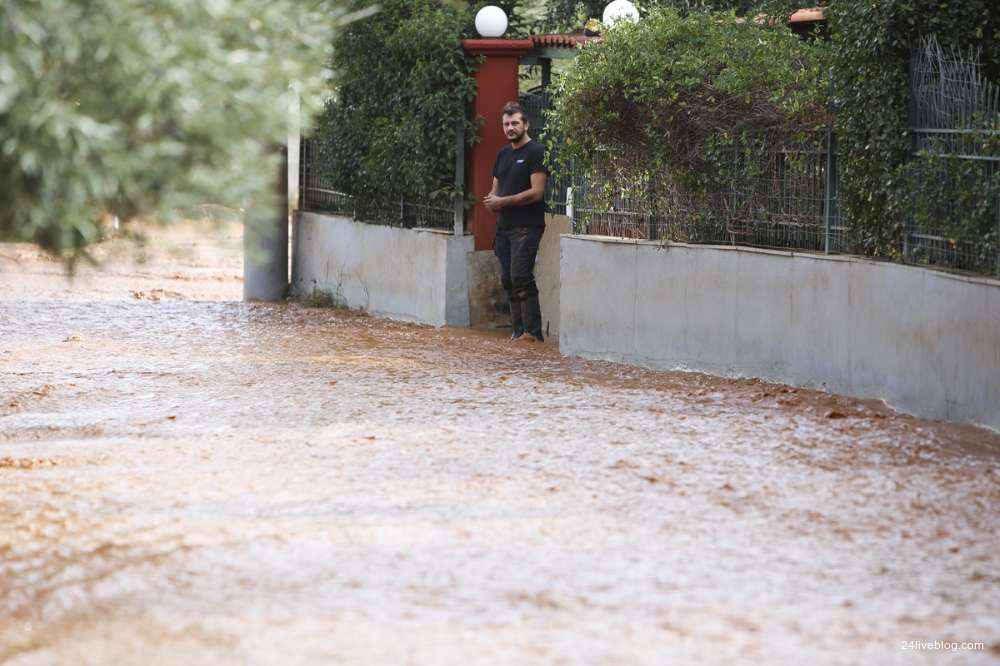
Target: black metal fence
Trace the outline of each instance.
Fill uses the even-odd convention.
[[[721,244],[833,253],[850,252],[849,223],[839,207],[839,175],[836,137],[830,127],[804,135],[777,136],[765,133],[744,138],[728,149],[728,173],[720,174],[713,186],[694,192],[675,183],[671,173],[652,173],[642,183],[629,178],[629,189],[621,189],[605,163],[622,161],[624,156],[595,160],[597,167],[590,173],[571,172],[557,177],[548,194],[550,211],[572,216],[575,232],[639,239]],[[908,205],[907,220],[901,239],[901,261],[1000,277],[1000,88],[982,78],[977,55],[944,50],[930,38],[913,55],[911,125],[914,152],[901,177],[907,178]],[[549,97],[536,91],[529,101],[538,108],[531,111],[543,119]],[[549,137],[553,150],[558,152],[558,137]]]
[[[549,180],[546,196],[549,212],[571,216],[576,232],[640,239],[735,245],[832,253],[849,252],[848,221],[840,212],[836,138],[830,127],[816,131],[783,136],[768,132],[744,137],[732,145],[721,147],[725,171],[716,177],[712,186],[693,191],[680,185],[669,172],[649,174],[641,183],[631,179],[629,189],[618,188],[608,164],[622,164],[623,156],[598,155],[594,172],[565,168]],[[901,242],[901,261],[1000,276],[1000,87],[982,78],[977,54],[945,50],[933,39],[928,39],[914,52],[911,63],[911,127],[913,156],[901,176],[908,180],[909,208]],[[300,209],[352,216],[356,220],[394,226],[462,230],[462,202],[446,206],[423,201],[386,201],[359,211],[356,201],[323,175],[324,143],[302,139],[300,151]],[[520,96],[534,135],[548,145],[551,160],[557,159],[561,140],[547,129],[546,111],[553,104],[547,88],[536,88]],[[461,148],[457,154],[456,182],[461,188],[464,158]]]
[[[356,220],[374,224],[407,228],[428,228],[453,230],[455,223],[455,209],[453,205],[444,206],[427,203],[400,200],[394,201],[383,201],[373,206],[359,207],[355,198],[341,190],[323,170],[324,146],[321,142],[303,137],[300,141],[299,166],[299,210],[348,216]]]
[[[906,171],[912,193],[907,224],[904,234],[904,259],[910,262],[941,266],[1000,276],[1000,86],[983,79],[978,53],[942,48],[935,38],[927,38],[913,54],[911,62],[911,95],[910,122],[913,141],[913,157]]]
[[[553,102],[549,90],[544,87],[538,87],[521,94],[519,100],[529,123],[531,136],[542,141],[547,149],[550,162],[558,159],[558,153],[562,138],[549,131],[545,112],[552,107]],[[546,188],[546,204],[549,213],[567,215],[567,194],[571,196],[574,188],[581,193],[589,181],[580,171],[573,168],[556,172],[548,180]]]
[[[669,172],[651,174],[643,182],[632,182],[629,190],[614,188],[614,179],[604,175],[601,158],[590,182],[579,182],[571,193],[574,227],[577,232],[649,240],[736,245],[827,252],[843,252],[847,247],[846,229],[837,204],[837,165],[834,138],[830,131],[823,130],[798,136],[779,136],[769,133],[746,137],[737,144],[722,148],[722,163],[728,165],[728,172],[717,175],[715,185],[694,191],[676,182]]]

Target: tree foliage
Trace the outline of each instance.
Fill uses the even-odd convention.
[[[788,16],[796,9],[827,4],[825,0],[643,0],[635,3],[643,16],[660,9],[672,9],[682,16],[695,13],[734,12],[739,16],[754,15],[762,13],[774,16]],[[543,21],[537,28],[543,31],[571,31],[581,28],[589,17],[601,19],[608,2],[604,0],[547,0],[544,4]]]
[[[475,94],[474,64],[461,48],[460,39],[471,31],[473,13],[468,5],[443,3],[436,0],[385,0],[377,14],[348,26],[336,35],[334,46],[336,69],[334,94],[318,120],[314,139],[321,156],[317,164],[329,182],[354,197],[355,205],[364,211],[395,205],[401,200],[447,202],[454,193],[454,164],[459,122],[463,123],[466,142],[472,142],[476,127],[466,116],[466,107]]]
[[[285,140],[293,84],[301,90],[306,109],[324,87],[323,64],[329,58],[329,36],[339,16],[331,2],[279,0],[4,0],[0,5],[0,236],[36,242],[54,253],[76,258],[101,234],[101,219],[114,214],[125,221],[138,215],[167,217],[202,202],[247,206],[269,192],[278,164],[273,145]]]
[[[607,3],[600,0],[549,0],[545,5],[545,9],[542,15],[542,22],[538,27],[540,32],[553,32],[570,31],[582,28],[588,18],[600,18],[604,7]]]
[[[790,131],[823,121],[827,82],[823,44],[807,45],[783,26],[764,27],[728,14],[691,13],[685,17],[670,8],[655,11],[637,24],[621,24],[606,32],[604,41],[587,46],[559,82],[550,126],[566,138],[560,159],[585,167],[593,167],[593,155],[606,148],[611,159],[620,154],[639,171],[666,168],[693,187],[719,170],[711,157],[711,146],[747,131],[777,130]]]
[[[959,3],[931,0],[837,0],[829,13],[834,46],[833,63],[841,169],[841,203],[850,220],[853,242],[859,251],[878,256],[897,257],[901,251],[901,240],[912,191],[912,179],[907,177],[911,140],[908,124],[909,81],[908,68],[911,52],[922,36],[936,35],[941,44],[960,48],[980,48],[985,76],[1000,81],[1000,16],[992,0],[969,0]]]

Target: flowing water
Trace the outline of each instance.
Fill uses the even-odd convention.
[[[58,266],[22,246],[0,246],[0,664],[38,664],[988,664],[1000,660],[1000,436],[981,429],[920,420],[865,402],[775,385],[563,358],[555,345],[511,344],[501,333],[434,328],[383,321],[340,310],[240,303],[238,240],[194,227],[189,235],[161,237],[144,261],[121,260],[114,271],[89,270],[67,283]],[[908,641],[977,642],[976,650],[934,650]]]

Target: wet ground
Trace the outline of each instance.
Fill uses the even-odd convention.
[[[156,238],[143,257],[121,252],[109,271],[86,270],[69,284],[58,267],[25,246],[0,245],[0,663],[9,664],[986,664],[1000,661],[1000,436],[983,430],[920,420],[868,403],[772,385],[561,358],[555,345],[510,344],[501,333],[432,328],[382,321],[338,310],[240,303],[238,230],[188,225]],[[972,650],[918,649],[936,641],[982,643]]]

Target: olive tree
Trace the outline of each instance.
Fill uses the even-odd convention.
[[[348,16],[331,0],[6,0],[0,4],[0,238],[31,241],[72,261],[86,254],[87,245],[100,237],[102,221],[114,216],[126,221],[141,215],[165,220],[204,202],[240,207],[265,202],[280,159],[273,147],[286,137],[289,104],[300,91],[306,117],[320,105],[330,56],[331,31]]]

